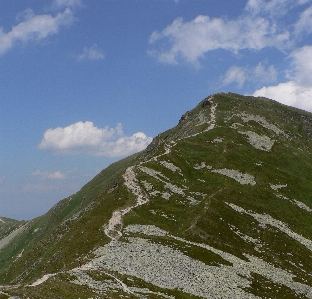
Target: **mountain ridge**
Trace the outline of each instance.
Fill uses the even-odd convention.
[[[0,277],[3,296],[27,296],[31,298],[73,298],[77,293],[82,299],[96,295],[100,298],[221,298],[301,298],[312,298],[312,277],[311,238],[312,186],[310,178],[312,166],[311,148],[312,117],[311,113],[288,107],[268,99],[249,97],[229,93],[212,95],[202,101],[193,109],[183,114],[177,126],[155,137],[146,150],[110,165],[74,195],[59,202],[46,214],[23,224],[21,231],[6,245],[0,250]],[[17,283],[19,287],[9,286]],[[61,287],[55,288],[56,282]]]

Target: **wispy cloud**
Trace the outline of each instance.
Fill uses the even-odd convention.
[[[36,170],[38,171],[32,173],[32,175],[41,177],[43,179],[49,179],[54,180],[65,179],[67,175],[59,171],[51,172],[43,172],[39,170]]]
[[[292,9],[296,6],[305,4],[306,3],[310,1],[311,0],[296,0],[298,1],[288,0],[248,0],[245,9],[248,12],[254,15],[265,15],[266,17],[273,18],[277,18],[281,17],[285,15]]]
[[[237,83],[240,89],[242,87],[245,82],[246,78],[246,73],[245,69],[240,67],[235,66],[231,66],[227,71],[222,81],[223,86],[224,85],[227,85],[233,83]]]
[[[279,49],[285,48],[289,40],[289,32],[286,30],[281,30],[267,19],[260,17],[243,16],[235,20],[228,20],[224,18],[211,18],[207,16],[200,15],[190,22],[184,22],[182,18],[178,18],[170,25],[161,31],[154,31],[150,37],[149,42],[150,47],[148,53],[156,58],[161,62],[169,64],[176,64],[185,61],[199,67],[199,59],[204,57],[206,53],[213,50],[222,49],[230,51],[234,53],[244,49],[259,50],[269,46],[273,46]]]
[[[266,48],[275,48],[286,58],[285,62],[290,64],[280,75],[289,74],[284,82],[276,85],[266,86],[255,91],[254,95],[265,96],[289,105],[312,111],[312,46],[308,45],[302,47],[302,42],[304,37],[312,34],[312,11],[311,0],[248,0],[242,14],[236,18],[230,19],[224,17],[214,18],[204,15],[200,15],[188,22],[179,17],[162,30],[154,31],[149,38],[149,44],[148,53],[157,59],[160,63],[175,65],[186,63],[200,68],[208,52],[220,49],[236,54],[241,58],[248,53],[252,55]],[[247,82],[270,85],[277,81],[278,73],[274,66],[258,62],[257,66],[244,65],[240,66],[232,65],[220,79],[222,85],[236,84],[240,89]],[[301,43],[301,48],[296,48]]]
[[[251,79],[260,83],[268,83],[273,82],[277,80],[277,71],[273,65],[268,66],[267,68],[260,62],[255,68],[250,71]]]
[[[62,12],[60,12],[53,16],[49,14],[44,14],[36,15],[32,10],[28,9],[22,13],[19,14],[19,19],[24,18],[20,23],[12,27],[10,31],[6,32],[3,31],[3,28],[0,28],[0,54],[4,54],[13,47],[19,44],[25,44],[32,41],[36,41],[44,39],[51,35],[58,33],[61,27],[66,26],[72,24],[74,20],[74,16],[72,10],[68,7]]]
[[[270,98],[287,105],[303,109],[312,112],[312,46],[308,45],[294,50],[288,55],[287,59],[291,61],[290,65],[284,72],[288,74],[287,79],[290,81],[283,82],[276,85],[265,86],[257,90],[252,94],[255,96],[262,96]],[[284,0],[271,0],[264,4],[265,0],[249,0],[248,3],[253,5],[256,12],[273,10],[280,14],[286,14],[289,10],[295,6],[311,3],[311,0],[302,0],[298,1]],[[300,13],[299,18],[292,26],[293,28],[292,36],[295,47],[296,41],[300,41],[303,35],[312,33],[312,6],[308,6]]]
[[[38,170],[33,172],[30,177],[28,177],[21,189],[22,192],[37,193],[47,193],[53,191],[57,194],[63,194],[62,197],[66,194],[71,194],[80,188],[82,184],[86,183],[94,174],[87,174],[81,173],[76,169],[71,169],[64,172],[59,170],[55,171],[46,171]]]
[[[149,46],[148,53],[153,56],[160,62],[168,64],[178,64],[182,62],[186,62],[199,67],[200,61],[210,51],[221,49],[236,53],[242,50],[254,50],[258,51],[267,47],[274,47],[282,51],[288,50],[294,45],[294,41],[303,33],[312,33],[312,6],[306,7],[312,0],[248,0],[243,13],[235,19],[229,19],[225,17],[216,18],[212,18],[206,15],[200,15],[190,21],[185,21],[181,18],[178,18],[165,28],[159,31],[154,31],[149,38]],[[298,20],[291,24],[285,20],[294,9],[298,10],[295,15],[301,10]]]
[[[263,83],[271,83],[277,81],[277,72],[273,65],[267,67],[261,62],[255,67],[243,67],[233,66],[228,69],[226,73],[221,80],[223,86],[235,83],[237,84],[241,89],[246,81],[250,82]]]
[[[110,128],[107,126],[103,128],[97,128],[91,121],[81,122],[81,121],[63,128],[59,127],[54,129],[49,129],[45,132],[42,140],[38,146],[39,149],[51,150],[55,153],[62,154],[67,154],[71,155],[76,154],[84,154],[94,156],[103,156],[112,157],[125,156],[143,150],[153,139],[140,132],[136,133],[131,136],[124,135],[120,122],[115,128]]]
[[[80,7],[82,6],[82,2],[84,1],[81,0],[54,0],[53,3],[54,6],[59,7]]]
[[[94,44],[90,47],[84,47],[82,53],[76,56],[79,61],[86,60],[97,60],[104,59],[105,57],[103,50],[96,44]]]
[[[301,14],[299,19],[295,25],[295,34],[299,36],[305,33],[312,33],[312,6],[311,6],[308,8],[303,12]]]

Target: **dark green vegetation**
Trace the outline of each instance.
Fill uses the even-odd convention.
[[[74,195],[61,201],[46,214],[28,222],[19,222],[3,218],[0,222],[0,282],[3,286],[0,298],[15,296],[22,298],[245,298],[312,298],[312,114],[282,105],[274,101],[263,98],[245,97],[232,93],[215,95],[204,100],[196,107],[182,116],[177,126],[157,136],[146,150],[113,164],[103,171]],[[111,227],[111,233],[107,235],[104,231],[114,211],[127,209],[133,207],[123,213],[122,222]],[[46,274],[56,274],[37,286],[28,286]],[[128,166],[133,166],[133,175],[125,179],[124,173],[129,173]],[[135,206],[139,196],[148,202]],[[148,228],[162,229],[161,233],[149,232]],[[109,254],[111,246],[115,246],[116,256]],[[120,261],[129,268],[118,266]],[[111,242],[112,236],[120,236]],[[157,275],[163,275],[163,282]],[[165,266],[170,265],[170,272]]]

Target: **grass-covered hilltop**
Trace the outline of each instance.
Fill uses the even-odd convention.
[[[312,114],[286,106],[265,98],[246,97],[231,93],[225,94],[221,93],[210,96],[182,116],[177,126],[157,136],[146,150],[110,165],[75,194],[62,200],[44,215],[30,221],[19,222],[0,217],[0,298],[171,298],[312,298]]]

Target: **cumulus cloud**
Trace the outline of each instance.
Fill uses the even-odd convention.
[[[312,112],[312,87],[304,87],[293,81],[288,81],[290,82],[281,83],[275,86],[264,87],[254,92],[253,96],[257,96],[266,97],[277,101],[286,105],[299,108],[308,111]]]
[[[100,48],[99,48],[97,44],[94,44],[90,47],[85,47],[84,46],[83,51],[81,54],[77,55],[77,59],[80,61],[85,60],[97,60],[104,59],[105,56],[103,50]]]
[[[119,122],[115,128],[110,128],[107,126],[103,128],[97,128],[91,121],[81,122],[81,121],[63,128],[59,127],[54,129],[49,129],[45,132],[42,140],[38,146],[39,149],[44,149],[53,151],[54,153],[65,154],[85,154],[93,156],[99,156],[114,157],[125,156],[143,150],[153,139],[140,132],[136,133],[131,136],[127,136],[123,133],[122,126]]]
[[[161,31],[154,31],[150,37],[149,42],[150,47],[149,54],[155,56],[160,62],[172,64],[176,64],[180,61],[186,61],[199,67],[199,59],[203,57],[208,52],[213,50],[222,49],[236,53],[240,50],[246,49],[259,50],[265,47],[271,46],[283,49],[289,41],[289,31],[280,31],[277,26],[265,18],[259,17],[243,16],[235,20],[228,20],[224,18],[211,18],[207,16],[200,15],[190,22],[184,22],[182,18],[178,18],[170,25]]]
[[[292,72],[291,78],[299,84],[305,86],[312,86],[312,46],[305,46],[299,49],[298,49],[291,53],[289,57],[292,59],[292,67],[291,74]]]
[[[296,50],[288,56],[292,59],[291,68],[289,72],[290,81],[278,84],[279,85],[264,87],[255,91],[253,95],[256,96],[262,96],[270,98],[282,103],[299,108],[312,112],[312,46],[305,46],[301,48]]]
[[[54,16],[47,14],[35,15],[33,11],[28,8],[23,14],[19,14],[19,18],[25,18],[17,25],[12,27],[10,31],[5,33],[1,27],[0,30],[0,55],[5,53],[14,46],[20,43],[26,43],[32,41],[36,41],[41,40],[51,35],[58,33],[59,29],[63,26],[69,25],[74,21],[74,17],[71,8],[66,8],[63,12],[59,12]]]
[[[243,67],[233,66],[228,69],[226,73],[222,79],[222,85],[227,85],[233,83],[237,83],[238,87],[241,89],[246,81],[250,81],[260,83],[274,82],[277,78],[277,72],[272,64],[266,68],[261,62],[257,66],[253,68],[249,67]]]

